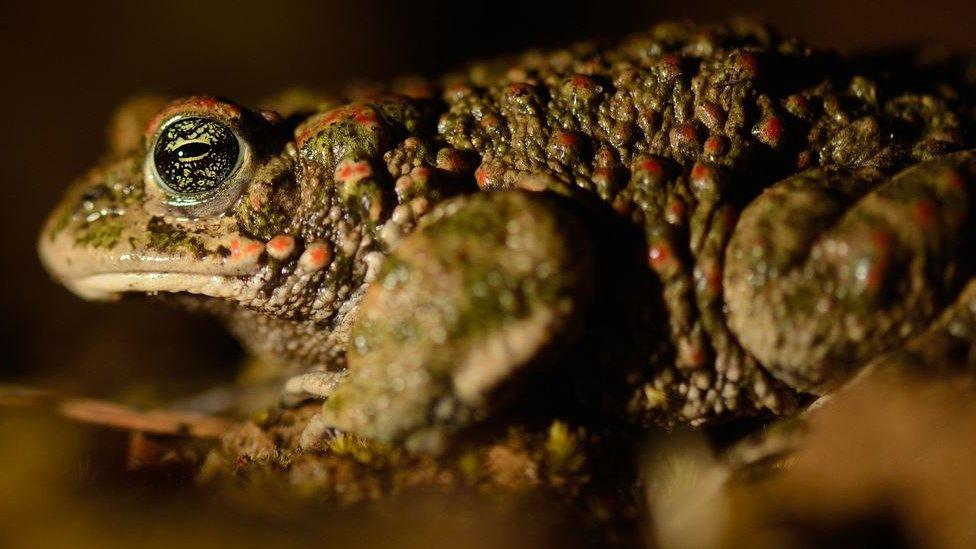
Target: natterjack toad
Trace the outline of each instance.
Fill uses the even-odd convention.
[[[311,396],[327,398],[316,427],[333,427],[376,438],[436,447],[445,436],[508,405],[543,401],[558,393],[639,421],[700,423],[737,415],[793,412],[806,396],[828,393],[867,364],[947,324],[973,274],[970,205],[976,177],[971,86],[947,64],[928,78],[919,67],[902,66],[900,74],[812,50],[753,24],[721,26],[665,24],[606,48],[588,44],[476,65],[429,83],[414,80],[332,104],[298,91],[283,95],[254,111],[228,100],[199,96],[156,105],[149,98],[127,105],[117,114],[110,155],[71,187],[40,236],[40,253],[50,273],[83,298],[106,299],[129,293],[165,294],[222,315],[247,348],[289,366],[285,401]],[[954,336],[972,341],[973,332],[955,326]]]

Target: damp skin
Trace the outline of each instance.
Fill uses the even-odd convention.
[[[42,258],[55,276],[84,297],[109,298],[125,293],[152,293],[221,315],[248,350],[274,364],[297,392],[326,398],[322,422],[379,438],[436,441],[532,394],[523,379],[563,375],[604,381],[577,383],[581,402],[598,400],[591,393],[612,394],[608,409],[640,424],[701,424],[742,416],[791,414],[811,398],[837,388],[874,358],[908,347],[953,318],[957,329],[972,269],[967,239],[973,167],[973,91],[954,62],[921,66],[902,59],[888,71],[818,50],[751,23],[707,26],[667,23],[618,41],[580,44],[474,64],[435,79],[407,78],[330,97],[295,88],[250,107],[206,95],[167,101],[147,97],[124,106],[113,120],[112,154],[76,182],[52,214],[40,238]],[[589,336],[594,340],[591,371],[559,373],[561,354]],[[606,214],[640,242],[633,250],[619,237],[604,245],[596,235]],[[418,296],[437,296],[442,305],[417,316],[393,314],[424,301]],[[642,286],[639,311],[625,311],[624,289]],[[615,327],[612,334],[587,335],[602,324]],[[607,261],[619,248],[620,266]]]

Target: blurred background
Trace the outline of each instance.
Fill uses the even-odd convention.
[[[50,281],[37,261],[34,245],[38,226],[67,183],[96,161],[103,149],[105,123],[116,104],[139,92],[205,93],[225,95],[246,103],[291,86],[335,87],[353,79],[381,79],[407,73],[436,74],[472,58],[567,42],[590,36],[612,37],[644,28],[665,17],[717,20],[734,15],[756,16],[817,46],[857,52],[933,40],[960,49],[972,49],[976,11],[968,0],[888,1],[824,0],[803,5],[773,0],[734,2],[711,0],[667,2],[645,0],[532,2],[528,0],[377,2],[373,0],[311,0],[207,2],[188,0],[157,2],[110,1],[54,4],[23,0],[4,0],[0,5],[0,48],[4,60],[2,95],[0,227],[6,245],[0,256],[0,331],[4,343],[0,382],[21,381],[93,396],[114,395],[136,401],[172,396],[231,376],[240,355],[235,344],[213,322],[152,304],[133,302],[106,305],[83,302]]]

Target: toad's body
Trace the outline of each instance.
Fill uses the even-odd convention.
[[[868,70],[772,36],[763,28],[737,24],[727,27],[664,25],[608,49],[588,45],[476,66],[433,83],[406,80],[392,90],[330,104],[299,93],[284,94],[256,112],[223,100],[195,96],[161,106],[148,99],[130,104],[116,116],[109,159],[75,184],[40,236],[41,254],[51,273],[83,297],[107,298],[129,292],[174,294],[188,303],[219,312],[251,350],[293,367],[288,393],[327,396],[321,423],[384,439],[434,440],[509,403],[542,398],[548,385],[640,420],[699,423],[732,415],[791,412],[804,394],[824,394],[879,356],[923,342],[943,328],[962,341],[972,341],[965,286],[973,276],[970,205],[976,182],[971,88],[946,76],[937,84],[918,76],[918,68],[881,80]]]

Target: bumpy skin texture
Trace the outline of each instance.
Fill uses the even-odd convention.
[[[337,102],[296,90],[266,101],[267,111],[250,111],[228,101],[198,97],[161,105],[144,98],[123,109],[113,122],[112,155],[75,185],[41,234],[41,254],[51,271],[81,295],[104,298],[127,292],[172,292],[191,305],[218,311],[252,351],[291,365],[291,372],[343,369],[349,356],[353,371],[324,410],[327,424],[391,440],[436,425],[458,426],[487,415],[526,365],[582,340],[639,355],[639,361],[612,369],[613,351],[592,353],[588,380],[616,377],[615,410],[641,422],[700,423],[741,414],[791,413],[807,393],[825,393],[877,357],[911,343],[947,308],[970,278],[969,214],[974,172],[972,86],[952,61],[928,68],[901,65],[901,74],[821,53],[747,22],[720,26],[665,24],[606,48],[588,44],[479,64],[432,82],[406,78],[389,89],[358,91]],[[247,151],[229,181],[202,198],[177,199],[161,190],[151,168],[152,149],[169,120],[192,116],[213,118],[233,129]],[[591,278],[617,249],[586,236],[590,217],[609,214],[638,234],[644,258],[623,272]],[[641,313],[621,312],[612,335],[578,336],[614,312],[599,304],[626,302],[602,297],[638,279]],[[470,321],[474,295],[497,305],[506,291],[518,293],[522,306],[489,306],[485,324]],[[477,280],[493,262],[502,264],[499,287],[474,290]],[[158,109],[141,139],[132,128]],[[457,380],[473,359],[482,375]],[[477,231],[464,221],[480,216],[485,223]],[[534,243],[520,248],[504,235]]]

